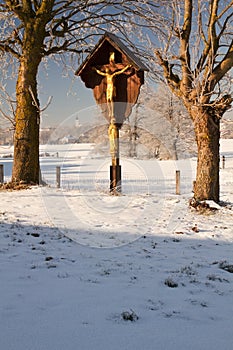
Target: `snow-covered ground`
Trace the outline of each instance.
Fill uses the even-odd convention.
[[[0,341],[2,350],[142,350],[177,350],[232,350],[233,341],[233,140],[222,140],[221,151],[226,157],[226,168],[221,170],[221,198],[223,206],[218,210],[201,215],[188,208],[188,201],[192,194],[192,182],[195,178],[196,159],[173,161],[135,160],[121,159],[123,183],[121,196],[110,196],[108,192],[109,159],[95,155],[92,145],[47,146],[40,150],[48,156],[41,158],[42,177],[50,186],[20,191],[0,191]],[[181,195],[175,195],[175,170],[181,170]],[[6,180],[10,175],[12,163],[11,158],[1,158],[0,163],[4,165]],[[61,166],[62,188],[56,188],[56,166]],[[0,147],[0,157],[13,151],[6,147]]]

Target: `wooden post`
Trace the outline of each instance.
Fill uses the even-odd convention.
[[[110,145],[110,152],[112,159],[112,164],[110,167],[110,193],[114,195],[121,193],[121,168],[119,158],[119,129],[118,127],[112,119],[110,124],[108,132]]]
[[[222,159],[222,169],[225,169],[225,156],[223,154]]]
[[[56,187],[59,188],[60,188],[61,180],[61,171],[60,166],[57,166],[56,169]]]
[[[0,183],[4,183],[4,165],[2,164],[0,164]]]
[[[118,163],[118,165],[111,165],[110,168],[110,190],[111,194],[117,194],[121,193],[121,167]]]
[[[180,172],[178,169],[176,172],[176,194],[179,195],[180,195]]]

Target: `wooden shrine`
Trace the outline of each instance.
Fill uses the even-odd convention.
[[[111,33],[105,33],[85,60],[75,73],[76,75],[80,76],[86,87],[92,89],[97,103],[100,107],[103,115],[109,123],[109,131],[110,153],[112,157],[112,165],[110,168],[110,189],[112,193],[121,192],[121,168],[119,162],[119,131],[124,121],[131,113],[133,107],[136,103],[139,95],[141,85],[144,83],[144,72],[149,70],[122,41],[118,37]]]

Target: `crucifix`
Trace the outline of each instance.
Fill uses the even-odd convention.
[[[100,106],[103,115],[109,123],[108,132],[110,151],[112,162],[110,169],[110,193],[118,195],[121,191],[121,168],[119,160],[119,131],[124,121],[131,113],[133,107],[137,101],[141,85],[144,83],[144,72],[149,70],[123,43],[118,37],[111,33],[106,33],[99,41],[75,74],[80,76],[85,83],[86,87],[92,88],[96,102]]]
[[[114,194],[121,192],[121,167],[119,163],[119,129],[116,123],[116,119],[114,115],[114,106],[115,98],[117,94],[116,87],[115,83],[116,77],[122,74],[133,66],[129,64],[119,70],[111,71],[111,68],[115,66],[115,53],[110,51],[109,64],[110,67],[106,67],[105,71],[100,70],[95,67],[92,68],[96,73],[106,78],[106,99],[108,110],[108,114],[110,122],[108,133],[109,138],[110,152],[112,159],[112,164],[110,168],[110,189],[113,195]]]
[[[116,119],[114,115],[114,103],[117,91],[116,90],[115,80],[116,76],[122,74],[133,66],[129,64],[122,68],[122,69],[111,72],[111,69],[107,67],[104,72],[94,67],[94,70],[100,75],[106,77],[106,98],[109,116],[110,123],[108,131],[109,140],[110,148],[110,152],[112,159],[112,164],[110,167],[110,190],[112,194],[116,194],[121,192],[121,167],[119,163],[119,129],[116,123]],[[115,65],[115,53],[110,51],[109,63],[110,67]]]

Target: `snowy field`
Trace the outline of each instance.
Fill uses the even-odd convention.
[[[222,140],[220,153],[226,157],[225,169],[221,169],[221,207],[216,211],[211,211],[202,215],[188,208],[188,201],[192,194],[192,182],[195,178],[196,159],[168,161],[122,159],[122,196],[109,196],[109,157],[98,156],[91,145],[42,146],[41,151],[41,163],[42,179],[49,186],[20,191],[0,191],[0,230],[0,348],[4,350],[176,350],[232,350],[233,342],[233,146],[233,140]],[[4,164],[5,180],[10,179],[12,159],[8,157],[13,151],[7,147],[0,147],[0,164]],[[181,195],[175,195],[175,170],[181,170]],[[56,187],[56,166],[61,167],[61,188]]]

